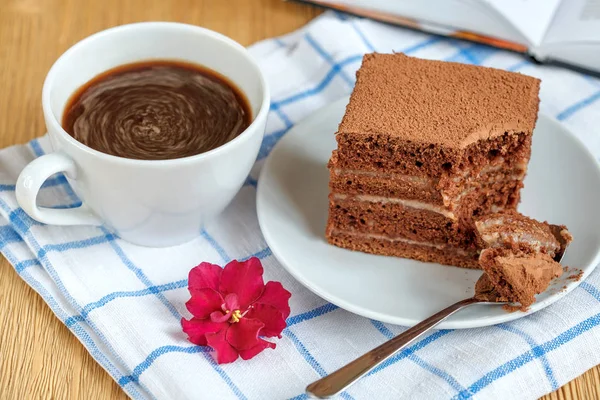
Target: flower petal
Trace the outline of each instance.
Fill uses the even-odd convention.
[[[286,326],[286,322],[281,311],[271,305],[255,303],[246,315],[247,318],[260,320],[264,325],[260,332],[260,336],[271,337],[278,336],[276,337],[281,337],[281,332]]]
[[[224,302],[222,296],[214,290],[209,288],[204,288],[202,289],[190,289],[191,297],[186,303],[186,307],[190,313],[191,313],[196,317],[202,319],[206,318],[213,312],[221,309],[221,306]]]
[[[232,313],[230,310],[227,314],[221,311],[215,311],[210,314],[210,319],[214,322],[220,323],[228,321],[230,318]]]
[[[239,310],[240,310],[240,306],[237,295],[234,293],[230,293],[225,296],[224,302],[226,310],[230,311]]]
[[[266,285],[262,295],[256,302],[258,303],[270,305],[281,311],[284,319],[287,319],[290,313],[289,300],[292,294],[284,288],[280,282],[273,281],[269,281]]]
[[[183,330],[188,336],[188,340],[193,343],[198,345],[205,346],[207,345],[207,334],[211,334],[223,330],[227,327],[227,323],[215,323],[208,319],[193,318],[189,320],[182,318],[181,323]]]
[[[221,267],[217,265],[204,262],[190,270],[188,278],[188,285],[189,289],[197,289],[210,288],[218,292],[222,271],[223,271]]]
[[[264,288],[264,282],[262,277],[263,273],[263,269],[259,259],[255,257],[253,257],[245,261],[241,262],[234,260],[227,264],[224,268],[221,276],[221,280],[219,290],[224,295],[232,293],[237,294],[240,307],[243,310],[247,309],[249,305],[258,299],[262,293]]]
[[[239,322],[231,324],[230,328],[227,330],[226,339],[229,343],[239,351],[251,349],[258,344],[260,340],[258,336],[260,330],[265,326],[262,322],[256,319],[242,318]]]
[[[247,360],[252,358],[261,352],[266,348],[270,348],[274,349],[276,347],[275,343],[273,343],[260,339],[259,340],[259,344],[258,344],[250,349],[246,350],[240,350],[239,353],[242,359]]]
[[[208,345],[212,347],[216,361],[220,364],[234,362],[238,357],[238,353],[236,349],[227,342],[226,338],[226,333],[230,329],[224,329],[218,332],[207,334],[206,337]]]

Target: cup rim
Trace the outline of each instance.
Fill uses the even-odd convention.
[[[58,134],[70,144],[86,153],[105,160],[125,164],[142,164],[146,166],[172,166],[176,164],[185,164],[216,157],[239,143],[246,141],[252,133],[266,116],[270,107],[270,94],[267,82],[256,60],[251,56],[246,48],[234,40],[220,33],[196,25],[174,22],[153,21],[149,22],[140,22],[121,25],[99,31],[80,40],[69,48],[54,62],[45,78],[42,91],[42,107],[49,123]],[[246,129],[234,138],[214,149],[195,155],[172,159],[156,160],[135,159],[117,156],[96,150],[78,141],[65,131],[52,109],[50,103],[50,93],[57,71],[70,55],[93,40],[115,33],[139,28],[148,27],[192,30],[199,34],[206,35],[223,43],[242,53],[250,65],[256,70],[262,90],[262,99],[259,111]]]

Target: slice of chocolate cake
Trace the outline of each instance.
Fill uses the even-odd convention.
[[[478,268],[478,250],[475,239],[473,217],[516,207],[530,155],[531,139],[537,116],[539,80],[524,75],[489,68],[413,58],[400,54],[366,54],[358,72],[356,85],[336,134],[337,146],[329,162],[330,178],[329,214],[326,232],[327,240],[334,245],[355,250],[473,268]]]
[[[494,301],[506,301],[521,304],[523,310],[535,302],[535,295],[544,291],[553,279],[562,275],[562,267],[547,254],[541,253],[528,253],[501,248],[491,248],[482,251],[479,260],[479,264],[486,273],[476,285],[476,297],[488,299],[491,290],[495,290],[498,296]]]

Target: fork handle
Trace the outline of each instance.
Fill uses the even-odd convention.
[[[481,301],[474,298],[469,298],[458,302],[442,310],[379,346],[334,372],[318,380],[307,386],[306,393],[311,397],[321,399],[329,398],[341,392],[389,358],[406,347],[415,340],[444,320],[456,312],[465,307],[481,302]]]

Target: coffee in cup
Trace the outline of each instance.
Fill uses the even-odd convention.
[[[218,72],[196,64],[169,60],[154,60],[123,65],[113,68],[97,76],[77,90],[71,97],[65,109],[62,125],[66,132],[80,142],[98,151],[120,157],[145,160],[166,160],[192,156],[212,150],[228,142],[239,135],[250,125],[252,118],[248,100],[238,87]]]

